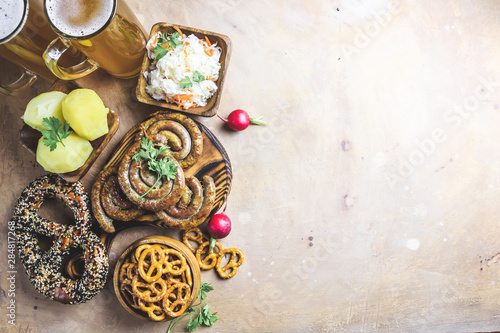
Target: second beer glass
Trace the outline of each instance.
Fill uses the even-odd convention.
[[[88,56],[89,61],[102,68],[112,75],[119,78],[130,78],[138,75],[145,50],[146,38],[140,23],[126,4],[121,0],[44,0],[44,9],[47,20],[53,29],[60,37],[52,42],[43,55],[47,65],[55,75],[63,79],[75,79],[75,76],[65,72],[57,63],[58,58],[71,44]]]

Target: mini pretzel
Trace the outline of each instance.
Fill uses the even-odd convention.
[[[162,244],[142,244],[129,254],[119,268],[120,293],[124,301],[133,308],[146,313],[152,320],[157,321],[163,320],[167,315],[172,318],[182,315],[187,307],[193,283],[191,270],[185,257],[178,251]]]
[[[226,279],[233,277],[237,272],[239,266],[241,266],[244,260],[244,253],[240,249],[234,248],[228,248],[230,249],[225,249],[219,253],[219,256],[217,260],[216,269],[220,277]],[[231,257],[229,261],[225,266],[221,267],[222,261],[226,254],[231,254]],[[226,273],[229,269],[230,273]]]
[[[162,270],[163,274],[168,273],[172,275],[180,275],[186,270],[188,266],[186,260],[182,254],[175,250],[168,248],[164,249],[165,260],[162,266]]]
[[[202,232],[199,228],[196,227],[185,230],[183,234],[183,243],[194,253],[196,253],[196,249],[193,248],[191,241],[192,241],[198,244],[198,247],[202,244],[207,241],[209,241],[209,238],[204,234]]]
[[[130,280],[136,275],[137,271],[137,264],[132,262],[124,262],[120,268],[119,275],[119,282],[122,282],[127,279]]]
[[[151,283],[146,283],[139,281],[139,275],[135,275],[131,282],[133,294],[140,298],[142,300],[148,302],[155,302],[159,301],[165,297],[168,288],[165,281],[161,279],[155,281]]]
[[[121,281],[120,290],[122,295],[126,300],[129,305],[136,309],[140,309],[138,302],[139,298],[135,295],[132,289],[132,281],[128,279],[124,279],[126,280]]]
[[[165,255],[162,248],[158,245],[152,245],[152,246],[142,251],[142,252],[138,261],[138,270],[139,274],[145,281],[150,283],[155,281],[161,278],[162,272],[162,266],[165,260]],[[147,271],[144,270],[147,269]]]
[[[142,244],[138,246],[134,252],[134,255],[131,256],[131,261],[136,262],[138,262],[143,250],[150,248],[153,245],[145,243],[147,244]]]
[[[173,318],[180,316],[186,310],[191,290],[188,284],[182,283],[178,283],[173,285],[168,289],[166,294],[167,296],[163,298],[162,304],[162,308],[165,314]]]
[[[213,268],[216,264],[219,256],[223,249],[220,243],[218,242],[215,243],[214,251],[212,253],[208,253],[210,245],[210,241],[207,241],[200,245],[200,246],[196,251],[196,258],[201,269],[206,270]],[[215,252],[215,248],[217,248],[218,252]],[[202,258],[203,255],[207,255],[203,259]]]
[[[165,319],[165,315],[162,310],[162,308],[158,305],[154,303],[149,302],[145,302],[139,299],[138,302],[139,306],[142,311],[146,312],[151,319],[155,321],[161,321]]]

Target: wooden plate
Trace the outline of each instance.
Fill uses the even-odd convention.
[[[216,196],[214,204],[210,214],[207,220],[221,208],[226,201],[230,191],[232,178],[232,173],[231,164],[227,153],[222,145],[211,131],[199,122],[195,121],[202,134],[203,140],[203,151],[200,157],[195,164],[183,172],[186,175],[194,176],[201,180],[205,174],[213,178],[216,189]],[[169,111],[159,111],[152,114],[129,130],[124,136],[110,156],[105,168],[118,166],[126,153],[136,140],[136,136],[141,130],[141,123],[162,113],[169,113]],[[155,226],[158,219],[152,211],[150,215],[144,215],[134,221],[127,222],[121,221],[115,221],[114,226],[116,231],[112,234],[108,234],[102,231],[101,238],[109,249],[113,240],[117,233],[125,229],[142,225],[151,225]]]
[[[76,182],[82,178],[90,168],[116,132],[119,126],[119,118],[116,112],[110,109],[108,116],[108,124],[109,132],[105,135],[90,142],[93,148],[93,151],[83,166],[76,170],[71,172],[59,174],[61,177],[70,182]],[[42,136],[40,132],[25,124],[19,134],[19,140],[23,146],[36,156],[36,150],[40,137]],[[48,91],[60,91],[67,94],[73,90],[80,88],[78,85],[73,82],[60,80],[54,83]]]
[[[145,320],[151,320],[145,313],[131,307],[127,301],[123,297],[120,291],[119,275],[121,266],[126,258],[139,246],[143,244],[163,244],[180,252],[186,259],[192,273],[192,286],[191,295],[188,301],[187,308],[195,301],[201,286],[201,275],[199,266],[192,252],[182,243],[170,237],[156,235],[154,236],[149,236],[136,241],[127,248],[118,259],[113,276],[113,283],[116,296],[124,308],[135,317]],[[163,321],[173,319],[166,316]]]
[[[200,116],[209,117],[216,115],[220,102],[225,78],[231,54],[232,46],[231,40],[227,36],[203,30],[167,23],[157,23],[152,28],[149,39],[159,32],[169,34],[175,32],[174,26],[177,26],[184,34],[189,35],[193,34],[200,39],[204,40],[206,35],[212,43],[216,43],[222,50],[220,61],[221,67],[218,80],[215,82],[218,88],[216,93],[211,97],[206,106],[190,108],[186,110],[174,103],[169,103],[157,100],[148,95],[145,89],[147,83],[144,74],[151,67],[151,62],[146,52],[142,65],[136,92],[137,99],[141,102],[165,108],[176,111]]]

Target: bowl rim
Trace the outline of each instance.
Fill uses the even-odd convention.
[[[226,56],[220,59],[221,67],[216,93],[210,98],[214,100],[212,107],[210,101],[205,107],[196,107],[188,109],[184,109],[173,103],[169,103],[152,98],[145,90],[146,83],[145,72],[149,69],[151,62],[146,51],[144,55],[137,86],[136,87],[136,97],[139,102],[152,105],[174,111],[186,113],[206,117],[211,117],[216,115],[219,108],[227,70],[230,61],[232,50],[232,43],[229,37],[225,35],[196,28],[171,23],[159,22],[152,26],[148,40],[155,34],[160,31],[164,32],[168,29],[174,29],[176,26],[186,34],[193,34],[200,38],[200,36],[216,37],[226,44],[220,47],[226,48]]]
[[[120,303],[128,312],[136,317],[147,321],[162,322],[174,319],[166,315],[164,320],[160,321],[153,321],[147,316],[132,308],[123,298],[120,292],[119,273],[121,266],[130,253],[142,244],[161,244],[166,245],[178,251],[183,255],[184,255],[189,266],[191,268],[193,285],[187,308],[194,303],[201,287],[201,271],[194,255],[185,244],[171,237],[160,235],[153,235],[144,237],[135,241],[124,250],[118,259],[115,266],[113,274],[113,285],[115,294]]]

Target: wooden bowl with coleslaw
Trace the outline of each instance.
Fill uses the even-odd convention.
[[[211,117],[217,114],[221,98],[223,86],[231,54],[232,45],[231,40],[227,36],[203,30],[167,23],[157,23],[151,28],[150,40],[147,46],[148,50],[144,57],[136,91],[137,98],[140,102],[180,112],[206,117]],[[168,76],[169,82],[158,83],[158,73],[153,73],[157,68],[154,53],[151,57],[153,47],[159,44],[166,45],[167,50],[176,51],[167,43],[162,43],[154,36],[161,36],[166,33],[168,37],[179,31],[183,34],[182,42],[188,38],[184,38],[193,35],[203,43],[207,42],[210,47],[218,47],[217,56],[220,51],[218,75],[217,79],[209,83],[210,75],[206,76],[207,82],[200,82],[192,76],[196,68],[188,68],[185,73]],[[180,85],[169,91],[173,82]],[[185,53],[178,56],[185,56],[187,60],[190,54]],[[199,86],[201,93],[193,92]],[[209,88],[215,90],[211,97]],[[162,75],[162,79],[167,81],[167,76]],[[161,96],[158,89],[163,89]],[[201,85],[208,86],[204,90]],[[180,82],[181,77],[186,81]],[[192,98],[186,103],[188,97]],[[198,105],[203,103],[207,105]]]

